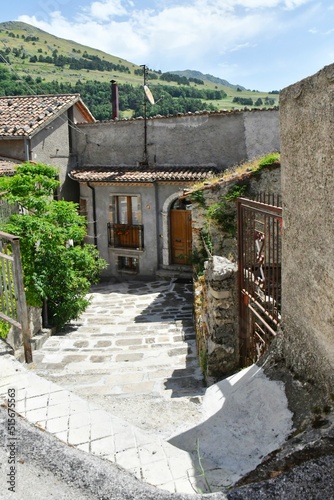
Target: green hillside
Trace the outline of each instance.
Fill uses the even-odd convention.
[[[143,68],[126,60],[99,50],[57,37],[30,25],[20,22],[6,22],[0,24],[0,68],[8,68],[13,78],[22,82],[21,93],[64,92],[80,92],[87,103],[87,96],[92,90],[92,82],[97,85],[100,93],[99,103],[94,102],[93,106],[110,106],[109,86],[112,79],[119,83],[120,99],[123,103],[122,117],[142,114],[141,103],[136,107],[132,102],[126,107],[125,102],[140,100],[142,94],[138,93],[136,99],[129,99],[129,95],[137,91],[141,92],[143,84]],[[204,109],[215,110],[250,107],[272,107],[278,105],[278,96],[271,93],[261,93],[247,90],[240,85],[235,85],[211,75],[204,75],[197,71],[174,71],[164,74],[153,69],[148,69],[146,79],[157,101],[163,95],[163,99],[151,109],[151,114],[170,114]],[[0,95],[8,95],[13,86],[4,87],[0,84]],[[104,110],[99,119],[109,118]],[[19,93],[16,86],[15,93]],[[30,90],[26,87],[29,83]]]

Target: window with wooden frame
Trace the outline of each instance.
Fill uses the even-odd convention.
[[[85,198],[80,198],[79,207],[79,214],[86,217],[87,219],[88,212],[87,203],[87,199]]]
[[[133,273],[135,274],[139,272],[139,265],[138,258],[134,257],[120,256],[118,256],[118,271],[123,271],[129,273]]]
[[[141,208],[141,200],[139,195],[111,195],[110,212],[110,221],[108,224],[109,242],[109,246],[116,248],[128,248],[142,250],[144,246],[143,231]]]

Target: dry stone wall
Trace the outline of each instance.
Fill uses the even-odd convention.
[[[206,261],[203,274],[195,282],[195,301],[197,345],[200,362],[207,384],[210,385],[236,371],[239,367],[239,319],[237,249],[237,237],[236,233],[237,223],[235,201],[230,201],[230,209],[233,216],[229,224],[229,231],[211,221],[208,217],[208,209],[218,202],[232,190],[241,183],[246,186],[245,196],[251,198],[262,192],[279,195],[281,191],[280,174],[280,164],[274,164],[257,172],[247,172],[241,176],[232,175],[229,179],[203,186],[201,190],[192,194],[193,204],[193,254],[199,261],[201,256]],[[201,274],[198,262],[194,262],[194,268]],[[203,233],[206,237],[203,243]]]

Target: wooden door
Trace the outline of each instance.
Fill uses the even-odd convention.
[[[191,265],[192,241],[192,235],[191,212],[190,210],[170,210],[170,229],[171,251],[171,264]]]

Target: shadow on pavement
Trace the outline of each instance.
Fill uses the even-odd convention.
[[[170,439],[169,443],[192,454],[195,467],[199,467],[199,456],[208,479],[214,490],[223,484],[227,486],[233,484],[244,475],[255,468],[265,456],[282,445],[292,431],[293,424],[283,384],[269,379],[257,365],[253,365],[232,376],[217,383],[207,389],[203,402],[204,422]]]

